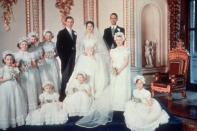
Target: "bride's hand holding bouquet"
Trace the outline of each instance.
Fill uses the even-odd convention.
[[[112,74],[115,76],[119,75],[118,74],[118,69],[114,67],[112,69]]]

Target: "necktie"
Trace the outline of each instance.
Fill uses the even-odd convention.
[[[114,36],[115,32],[115,27],[112,27],[112,31],[111,29],[112,33],[112,36]]]
[[[72,31],[70,31],[71,38],[73,39]]]
[[[69,33],[72,39],[73,39],[72,32],[72,30],[68,30]]]

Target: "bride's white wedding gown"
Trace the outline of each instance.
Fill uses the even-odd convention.
[[[75,81],[77,73],[83,73],[87,74],[88,78],[88,83],[92,89],[92,94],[95,98],[91,106],[88,114],[84,117],[78,121],[77,120],[76,125],[88,128],[92,128],[100,125],[104,125],[108,122],[112,120],[111,99],[110,88],[109,84],[110,80],[110,59],[109,52],[102,38],[99,34],[98,31],[94,30],[94,33],[87,33],[80,42],[81,42],[78,47],[77,56],[75,65],[73,73],[67,85],[66,92],[71,87],[72,87],[74,81]]]
[[[100,48],[98,44],[101,44],[96,36],[92,34],[88,34],[90,35],[86,35],[82,41],[80,47],[80,52],[81,52],[76,61],[74,71],[68,83],[67,87],[68,90],[70,85],[71,85],[77,74],[78,73],[83,73],[87,74],[88,78],[88,82],[90,86],[93,90],[95,92],[92,92],[95,98],[96,98],[102,93],[104,88],[108,85],[109,81],[109,74],[107,69],[108,69],[106,61],[104,60],[105,58],[105,53],[102,52],[99,48]],[[89,49],[90,52],[90,50],[92,51],[92,55],[88,55],[87,53]]]

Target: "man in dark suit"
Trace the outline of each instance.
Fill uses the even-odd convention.
[[[110,25],[110,27],[105,29],[104,32],[103,38],[106,43],[106,44],[108,48],[108,49],[112,49],[116,47],[116,45],[114,41],[114,34],[117,32],[123,32],[125,35],[125,30],[124,28],[117,25],[118,15],[116,13],[112,13],[110,16],[111,27]]]
[[[57,44],[56,42],[57,54],[58,54],[61,61],[61,66],[62,80],[60,96],[60,100],[64,99],[65,95],[65,91],[66,85],[73,71],[75,63],[76,47],[76,38],[77,40],[76,32],[73,30],[72,29],[73,23],[74,25],[74,20],[71,16],[67,16],[64,21],[65,27],[64,29],[59,31],[57,37]]]

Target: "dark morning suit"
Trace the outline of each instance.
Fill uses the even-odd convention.
[[[111,25],[110,27],[105,29],[104,32],[103,38],[109,50],[110,49],[114,47],[115,49],[116,45],[114,41],[114,35],[113,37],[112,32]],[[117,26],[116,27],[114,32],[116,32],[114,34],[118,32],[123,32],[125,35],[125,29],[121,27]]]
[[[68,30],[66,28],[58,32],[57,39],[56,47],[57,49],[57,53],[61,61],[61,68],[62,78],[61,91],[61,95],[65,95],[65,91],[66,85],[73,71],[75,63],[76,47],[76,41],[77,37],[72,29],[72,38]]]

